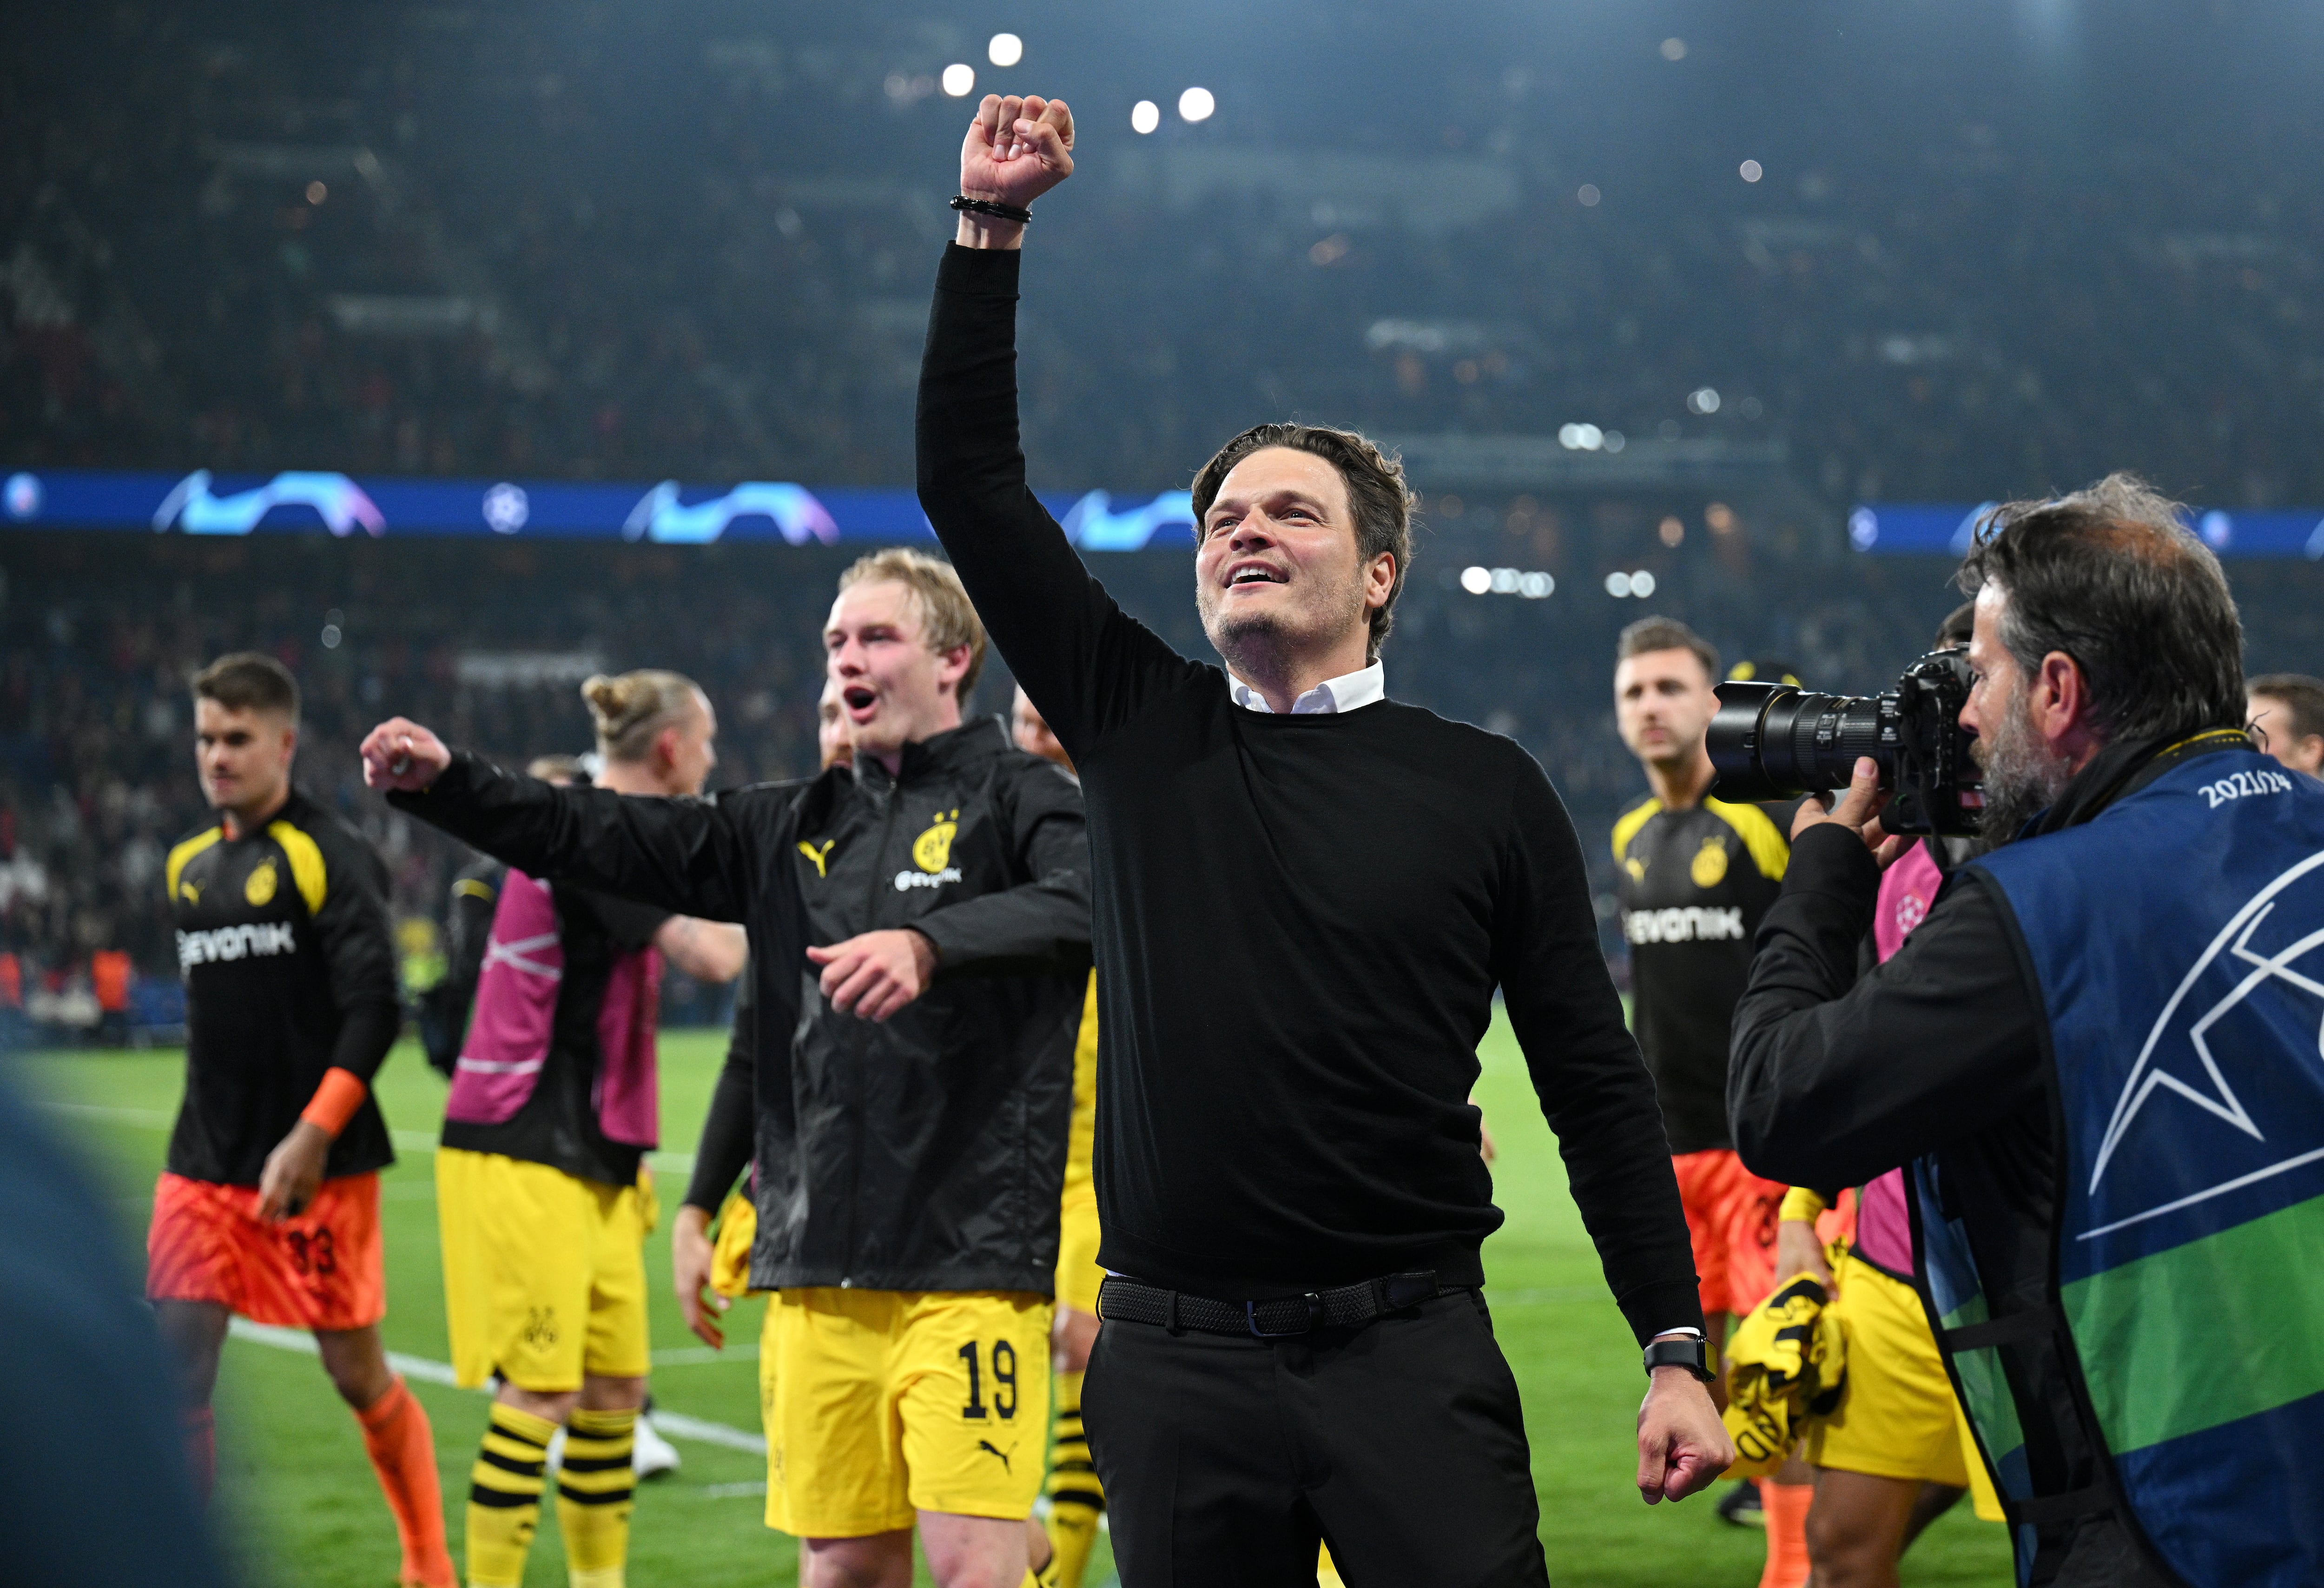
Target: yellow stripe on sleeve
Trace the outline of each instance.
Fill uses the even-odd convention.
[[[1650,818],[1661,810],[1659,800],[1652,796],[1622,816],[1614,826],[1612,836],[1612,851],[1614,859],[1618,865],[1625,858],[1628,845]]]
[[[1742,838],[1757,870],[1767,879],[1780,881],[1784,874],[1788,860],[1788,842],[1770,817],[1758,806],[1706,799],[1704,807],[1727,823]]]
[[[196,856],[219,842],[222,837],[222,826],[214,827],[181,842],[172,848],[167,857],[165,870],[165,897],[174,900],[177,896],[180,878],[184,866]]]
[[[286,820],[277,820],[269,825],[268,831],[283,851],[290,865],[294,881],[311,917],[319,913],[327,894],[327,872],[322,852],[312,837]]]

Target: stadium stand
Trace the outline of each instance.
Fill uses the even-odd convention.
[[[2292,186],[2208,200],[2209,144],[2178,128],[2118,134],[2107,184],[2022,152],[2017,129],[1901,106],[1887,135],[1711,195],[1644,168],[1581,171],[1555,74],[1518,63],[1481,79],[1428,135],[1352,123],[1332,157],[1111,130],[1107,175],[1045,214],[1041,269],[1083,284],[1028,315],[1026,425],[1037,481],[1156,490],[1183,484],[1220,439],[1263,416],[1350,420],[1401,443],[1426,494],[1421,556],[1388,660],[1397,694],[1515,734],[1550,767],[1585,835],[1602,832],[1636,778],[1612,732],[1606,675],[1621,623],[1668,605],[1735,658],[1783,655],[1819,687],[1877,688],[1950,603],[1939,561],[1850,558],[1840,528],[1854,499],[1972,501],[2073,484],[2130,462],[2169,488],[2234,506],[2324,501],[2324,460],[2307,443],[2324,346],[2307,304],[2321,250]],[[905,484],[927,279],[951,218],[932,195],[870,171],[920,171],[960,119],[929,74],[974,44],[936,23],[758,17],[739,9],[645,23],[599,14],[552,29],[521,11],[434,4],[323,16],[128,4],[95,14],[26,6],[0,23],[0,110],[12,128],[0,164],[0,465]],[[414,712],[511,758],[585,743],[575,659],[677,667],[703,680],[722,708],[722,784],[810,768],[818,623],[841,550],[240,540],[12,532],[1,547],[0,985],[59,1029],[95,1029],[94,953],[131,955],[130,1029],[167,1023],[170,950],[151,888],[164,846],[196,819],[183,678],[208,655],[257,645],[291,660],[309,691],[304,781],[358,816],[394,860],[399,909],[432,914],[453,857],[360,791],[351,744],[383,706]],[[2316,670],[2324,639],[2313,567],[2236,565],[2256,666]],[[1184,648],[1200,651],[1176,555],[1110,560],[1102,577]],[[1470,595],[1456,578],[1471,564],[1552,575],[1552,598]],[[1605,598],[1606,577],[1643,568],[1660,582],[1650,600]],[[1092,68],[1088,97],[1128,97],[1120,61]]]

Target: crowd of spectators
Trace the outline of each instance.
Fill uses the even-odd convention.
[[[2324,467],[2308,440],[2324,397],[2324,328],[2313,314],[2320,219],[2282,115],[2207,124],[2200,138],[2142,118],[2057,117],[1996,79],[1884,105],[1877,136],[1862,136],[1831,76],[1780,58],[1773,32],[1708,89],[1622,80],[1623,115],[1669,117],[1665,142],[1595,148],[1581,65],[1519,57],[1480,78],[1467,35],[1408,45],[1397,69],[1445,86],[1420,125],[1370,115],[1363,94],[1300,102],[1297,134],[1253,106],[1275,88],[1221,62],[1219,116],[1139,141],[1121,129],[1133,64],[1083,50],[1069,72],[1084,103],[1090,175],[1045,209],[1037,254],[1045,287],[1028,319],[1027,407],[1036,466],[1057,485],[1164,488],[1185,480],[1220,435],[1289,410],[1394,433],[1551,434],[1576,420],[1639,438],[1782,444],[1801,483],[1840,513],[1852,498],[1984,500],[2139,467],[2169,489],[2227,507],[2324,502]],[[895,484],[909,477],[910,388],[961,102],[933,91],[932,69],[978,47],[955,29],[784,7],[669,16],[411,4],[299,14],[131,3],[93,11],[25,8],[0,60],[0,443],[19,459],[242,467]],[[1699,170],[1690,103],[1790,82],[1801,97],[1762,137],[1768,164]],[[2223,10],[2209,32],[2154,43],[2192,75],[2230,48]]]
[[[1972,501],[2073,485],[2125,466],[2207,504],[2324,503],[2324,331],[2309,309],[2324,246],[2292,105],[2190,130],[2169,118],[2071,116],[1997,78],[1885,104],[1877,135],[1779,40],[1639,38],[1568,52],[1483,38],[1490,7],[1389,51],[1295,5],[1259,20],[1334,56],[1333,91],[1212,59],[1219,115],[1137,139],[1126,121],[1166,45],[1096,49],[1106,18],[1050,19],[1082,115],[1087,174],[1044,206],[1029,267],[1021,371],[1028,457],[1044,489],[1177,487],[1227,434],[1286,413],[1407,437],[1545,437],[1586,423],[1592,450],[1682,441],[1757,461],[1722,484],[1543,482],[1530,493],[1425,473],[1423,552],[1389,658],[1398,695],[1513,734],[1543,758],[1572,807],[1590,854],[1637,778],[1612,734],[1607,671],[1619,624],[1657,608],[1681,614],[1735,658],[1784,659],[1819,686],[1869,690],[1893,676],[1950,602],[1941,566],[1845,552],[1845,512],[1856,499]],[[776,5],[665,12],[417,4],[301,11],[127,1],[100,8],[16,7],[0,28],[0,465],[907,485],[918,353],[963,102],[936,91],[936,72],[982,46],[949,24]],[[82,1013],[171,970],[154,882],[169,842],[198,822],[184,678],[207,657],[247,645],[284,655],[309,690],[302,780],[359,821],[393,863],[400,910],[432,914],[454,856],[360,789],[351,745],[382,712],[410,711],[499,756],[580,748],[579,667],[677,666],[719,703],[724,783],[810,770],[817,623],[845,549],[189,540],[8,531],[0,549],[0,997]],[[2309,567],[2242,568],[2255,665],[2314,670],[2324,651]],[[1179,557],[1157,551],[1103,562],[1125,603],[1199,652]],[[1698,106],[1763,91],[1788,99],[1740,175]],[[1547,600],[1460,589],[1470,562],[1553,576]],[[2193,84],[2238,12],[2170,41]],[[1388,70],[1419,85],[1412,117],[1373,115]],[[1608,573],[1645,568],[1660,582],[1648,603],[1604,594]]]
[[[260,536],[226,540],[146,535],[14,533],[0,545],[0,955],[14,956],[18,1002],[76,1029],[97,1023],[106,954],[118,954],[163,1022],[175,966],[158,880],[169,845],[208,821],[193,773],[187,679],[201,663],[230,649],[262,648],[293,666],[307,695],[298,780],[358,825],[389,861],[399,917],[435,919],[462,853],[364,789],[353,749],[374,721],[401,711],[503,762],[588,747],[588,720],[576,688],[587,672],[667,665],[698,679],[721,713],[719,787],[813,772],[822,621],[838,573],[857,549],[755,544],[698,548]],[[1732,660],[1782,660],[1814,686],[1869,692],[1895,676],[1955,597],[1941,560],[1857,558],[1835,565],[1752,547],[1749,518],[1722,507],[1726,533],[1617,502],[1570,523],[1530,500],[1451,503],[1425,503],[1420,549],[1387,658],[1397,696],[1514,736],[1542,759],[1570,806],[1594,869],[1606,872],[1602,835],[1641,783],[1611,725],[1610,660],[1619,626],[1655,609],[1683,613]],[[2258,667],[2311,667],[2323,647],[2311,568],[2258,564],[2265,577],[2238,580]],[[1203,654],[1184,550],[1101,555],[1094,567],[1120,601],[1189,653]],[[1646,563],[1660,569],[1655,600],[1611,598],[1591,574],[1576,572],[1545,600],[1462,589],[1461,570],[1532,559],[1553,528],[1576,569]],[[1003,711],[1012,685],[997,658],[974,706]],[[1677,548],[1660,543],[1673,520],[1687,529]]]

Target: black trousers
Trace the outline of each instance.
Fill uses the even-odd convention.
[[[1318,1542],[1327,1542],[1350,1588],[1546,1588],[1547,1573],[1537,1535],[1538,1511],[1517,1386],[1495,1340],[1481,1296],[1448,1295],[1366,1325],[1267,1342],[1112,1320],[1103,1324],[1090,1361],[1082,1405],[1096,1467],[1105,1488],[1113,1547],[1123,1588],[1313,1588]]]

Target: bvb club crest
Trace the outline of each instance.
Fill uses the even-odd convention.
[[[263,862],[251,872],[245,882],[244,893],[248,903],[254,907],[263,907],[273,899],[278,887],[278,874],[273,861],[268,860]]]
[[[1715,836],[1704,839],[1702,845],[1692,861],[1690,867],[1690,878],[1698,888],[1708,890],[1718,885],[1726,876],[1729,863],[1723,837]]]
[[[912,849],[913,859],[923,872],[933,874],[944,872],[949,861],[951,846],[957,830],[958,810],[947,813],[938,812],[931,826],[915,839]]]

